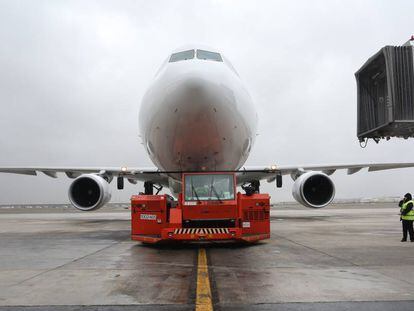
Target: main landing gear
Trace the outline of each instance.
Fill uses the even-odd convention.
[[[154,189],[157,190],[155,194],[156,195],[160,194],[159,193],[163,188],[163,186],[154,184],[155,183],[149,182],[144,182],[144,194],[147,195],[154,195]]]
[[[260,181],[256,180],[254,180],[249,183],[243,184],[241,187],[245,192],[247,196],[250,196],[256,193],[260,193]]]

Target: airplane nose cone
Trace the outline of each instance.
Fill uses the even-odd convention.
[[[182,77],[181,84],[188,88],[199,88],[203,87],[206,80],[206,77],[202,74],[204,73],[200,72],[194,71],[196,72],[191,72],[183,75]]]
[[[173,67],[165,75],[160,84],[159,92],[153,95],[160,94],[151,104],[153,112],[149,117],[142,120],[148,124],[145,130],[146,147],[154,162],[159,167],[166,170],[194,171],[203,170],[231,170],[239,167],[241,163],[245,161],[247,154],[243,146],[250,136],[248,125],[240,111],[240,106],[247,107],[246,100],[242,91],[238,92],[241,88],[238,80],[234,79],[234,75],[228,75],[225,69],[214,63],[204,62],[197,63],[193,62],[190,67],[183,63]]]
[[[193,72],[188,74],[184,75],[179,83],[180,84],[179,89],[182,93],[194,96],[195,95],[204,96],[215,91],[213,89],[214,86],[209,79],[208,80],[202,72]]]
[[[185,114],[190,113],[201,113],[211,111],[215,106],[217,108],[223,104],[222,99],[222,88],[218,85],[200,75],[191,74],[182,77],[178,83],[174,86],[168,94],[168,101],[170,105],[174,106],[174,109],[178,109],[180,112]]]
[[[185,78],[182,82],[180,90],[184,93],[189,95],[190,96],[201,96],[205,95],[207,88],[206,82],[200,77],[192,76],[188,76],[190,77]]]
[[[216,110],[229,109],[236,110],[236,96],[233,89],[230,88],[227,79],[218,72],[212,72],[205,68],[198,68],[200,69],[190,71],[181,75],[177,81],[176,87],[173,87],[171,95],[175,99],[170,102],[175,102],[182,108],[187,108],[192,109],[196,104],[196,107],[203,107],[207,110]]]

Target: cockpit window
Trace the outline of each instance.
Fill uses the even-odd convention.
[[[221,56],[219,53],[203,50],[197,50],[197,58],[200,59],[207,60],[211,60],[221,62],[223,61]]]
[[[174,52],[171,56],[169,60],[169,62],[175,62],[184,60],[193,59],[195,54],[194,50],[186,50],[188,51],[184,51],[175,53]]]

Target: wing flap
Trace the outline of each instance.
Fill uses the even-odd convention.
[[[51,171],[41,171],[42,173],[52,178],[57,178],[57,172]]]
[[[360,171],[363,167],[356,167],[352,168],[348,168],[347,170],[347,174],[350,175],[354,174]]]
[[[331,175],[337,170],[335,169],[325,169],[327,170],[323,170],[321,171],[327,175]]]

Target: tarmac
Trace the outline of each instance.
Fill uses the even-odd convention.
[[[130,215],[126,205],[101,209],[95,212],[79,212],[71,208],[50,206],[39,208],[0,208],[0,310],[56,310],[60,311],[85,310],[194,310],[198,291],[197,272],[200,268],[199,254],[201,249],[205,249],[213,310],[414,310],[414,243],[401,243],[401,225],[398,214],[399,210],[395,203],[377,203],[373,204],[336,204],[323,209],[314,210],[294,205],[279,206],[271,211],[271,239],[249,246],[237,244],[182,244],[162,246],[149,246],[130,240]]]

